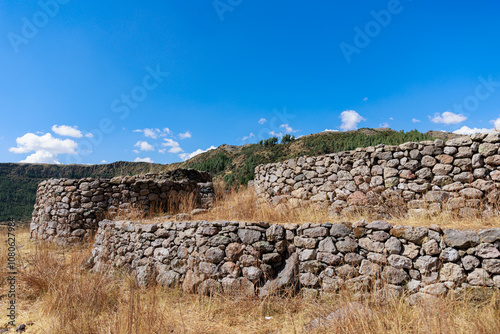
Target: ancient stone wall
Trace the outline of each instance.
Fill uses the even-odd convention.
[[[97,179],[91,178],[77,179],[52,179],[41,182],[38,186],[36,199],[30,228],[31,238],[53,241],[63,244],[79,242],[88,239],[97,229],[97,223],[105,217],[112,217],[118,212],[125,213],[133,211],[140,213],[145,213],[157,211],[166,211],[177,208],[181,202],[192,202],[196,208],[204,208],[209,207],[213,199],[213,185],[209,174],[192,170],[176,170],[157,174],[150,174],[127,177],[117,177],[110,179]]]
[[[330,215],[334,215],[366,210],[386,216],[395,213],[432,214],[445,210],[453,211],[461,216],[482,215],[497,215],[500,183],[500,132],[459,137],[445,142],[441,140],[405,143],[398,146],[388,145],[380,145],[316,157],[301,157],[283,162],[256,166],[254,184],[259,200],[271,202],[275,205],[284,205],[295,207],[305,203],[316,203],[319,207],[328,208]]]
[[[483,230],[478,232],[449,229],[442,231],[438,226],[424,227],[393,226],[383,221],[366,222],[362,220],[353,224],[345,223],[334,224],[274,225],[262,223],[228,222],[224,221],[167,222],[149,225],[126,222],[100,221],[89,265],[95,270],[115,268],[133,272],[141,285],[155,281],[164,286],[181,286],[185,292],[208,294],[219,292],[231,294],[266,297],[269,293],[287,292],[292,293],[301,291],[308,295],[335,292],[345,287],[360,291],[376,291],[390,295],[400,295],[404,290],[414,295],[413,300],[446,294],[450,289],[462,289],[470,287],[500,287],[500,228]]]

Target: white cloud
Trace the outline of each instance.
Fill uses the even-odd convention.
[[[166,142],[162,143],[163,148],[164,147],[178,147],[180,146],[178,142],[170,138],[165,138],[164,141]]]
[[[178,142],[170,138],[165,138],[164,141],[166,142],[162,143],[163,148],[164,147],[170,147],[170,148],[168,152],[171,153],[178,153],[183,152],[183,150],[180,146]]]
[[[143,133],[145,137],[150,137],[148,138],[156,139],[159,137],[164,137],[167,135],[171,135],[172,131],[168,128],[158,129],[160,128],[147,128],[143,129],[139,129],[133,130],[133,132],[138,133]]]
[[[388,128],[390,127],[388,123],[386,122],[379,124],[379,128]]]
[[[102,160],[101,163],[106,164],[108,162],[106,160]]]
[[[276,131],[271,131],[268,133],[272,136],[281,137],[283,136],[283,133],[279,132],[279,133],[274,132]]]
[[[78,144],[74,141],[70,139],[61,140],[63,139],[54,138],[50,133],[40,136],[32,133],[28,133],[23,136],[16,139],[17,147],[12,147],[8,150],[13,153],[27,153],[33,151],[44,151],[49,153],[55,156],[58,154],[76,154],[76,151]]]
[[[137,157],[134,161],[135,162],[142,162],[153,163],[152,159],[150,157],[142,158]]]
[[[461,128],[454,131],[453,132],[453,133],[463,135],[469,135],[477,133],[488,133],[493,131],[493,129],[479,128],[470,128],[467,126],[462,126]]]
[[[133,152],[137,154],[141,153],[140,152],[139,150],[135,150],[134,148]]]
[[[364,97],[362,101],[364,102],[368,101],[368,97],[365,97],[365,99]]]
[[[20,163],[40,163],[55,164],[59,164],[59,162],[57,159],[57,154],[52,153],[45,150],[39,150],[34,153],[28,156],[25,160],[21,160]]]
[[[170,148],[168,152],[170,153],[174,153],[174,154],[178,153],[183,152],[183,149],[180,147],[174,147]]]
[[[441,123],[449,125],[452,124],[456,124],[464,121],[468,118],[460,114],[456,114],[452,112],[446,111],[441,114],[437,113],[433,115],[435,116],[430,120],[434,123]]]
[[[490,121],[494,124],[494,130],[496,131],[500,131],[500,118],[499,118],[495,120]]]
[[[340,127],[343,131],[353,130],[357,129],[357,125],[362,121],[366,121],[366,119],[359,115],[356,111],[352,110],[346,110],[341,113],[339,117],[342,121],[342,123]]]
[[[326,129],[321,132],[339,132],[339,130],[331,129]]]
[[[242,139],[242,141],[245,141],[251,138],[255,137],[254,133],[250,133],[248,136],[244,136]]]
[[[199,149],[191,153],[185,153],[179,154],[179,157],[184,161],[185,161],[195,156],[200,154],[211,150],[216,149],[216,147],[214,146],[212,146],[205,150]]]
[[[264,118],[262,118],[257,122],[262,125],[263,124],[267,122],[268,121]]]
[[[138,141],[134,146],[134,147],[138,147],[141,151],[154,151],[154,147],[152,145],[145,141]]]
[[[85,137],[89,138],[93,138],[94,136],[94,134],[92,133],[89,133],[85,134]]]
[[[293,133],[298,131],[299,130],[295,130],[290,126],[288,125],[290,124],[283,124],[279,126],[281,127],[279,128],[284,128],[286,134],[287,133]]]
[[[71,137],[75,138],[79,138],[83,137],[83,135],[81,131],[75,126],[71,126],[63,125],[59,126],[57,125],[53,125],[52,127],[52,131],[57,134],[63,136]]]
[[[394,120],[394,118],[392,117],[390,117],[389,120]]]
[[[413,123],[417,123],[422,122],[418,119],[414,118],[412,120]]]
[[[158,152],[162,154],[164,154],[166,151],[166,149],[159,149]]]
[[[182,139],[191,138],[192,136],[190,132],[188,131],[184,132],[186,133],[180,133],[179,135],[180,139]]]

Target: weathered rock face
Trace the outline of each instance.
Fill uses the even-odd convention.
[[[500,133],[493,133],[487,136],[479,135],[458,137],[445,142],[440,140],[417,143],[405,143],[398,146],[390,145],[380,145],[315,157],[301,157],[283,162],[256,166],[253,185],[260,200],[278,205],[293,207],[305,202],[328,208],[332,216],[358,211],[370,211],[384,216],[395,213],[409,213],[418,215],[433,214],[442,210],[454,211],[461,216],[498,214],[497,204],[500,192],[500,142],[494,138],[500,137]]]
[[[224,221],[168,222],[150,225],[126,222],[100,221],[96,236],[92,257],[89,262],[96,271],[105,268],[121,268],[134,272],[139,283],[146,284],[154,280],[164,286],[180,286],[186,292],[210,295],[219,292],[236,295],[265,297],[270,294],[286,292],[295,293],[301,290],[309,295],[321,292],[334,292],[344,287],[360,290],[369,290],[377,286],[399,294],[405,290],[418,296],[442,295],[451,289],[473,286],[493,287],[500,288],[500,228],[484,230],[477,232],[446,229],[402,226],[391,226],[388,222],[378,221],[367,224],[363,220],[348,226],[343,224],[286,224],[282,226],[263,223],[228,222]],[[362,235],[356,234],[356,229],[363,229]]]
[[[30,228],[31,238],[53,241],[63,244],[79,242],[85,240],[97,230],[97,224],[105,214],[112,215],[121,210],[135,209],[142,210],[146,213],[150,210],[165,210],[178,206],[179,202],[186,200],[193,201],[197,207],[203,208],[211,205],[214,196],[211,177],[208,173],[191,170],[178,170],[157,174],[150,174],[128,177],[117,177],[110,179],[99,179],[87,178],[78,180],[70,179],[50,179],[39,184]],[[188,178],[179,180],[182,176]]]

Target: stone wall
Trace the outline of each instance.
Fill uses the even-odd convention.
[[[214,196],[211,177],[208,173],[191,170],[177,170],[166,172],[127,177],[117,177],[110,179],[95,178],[73,179],[52,179],[41,182],[38,186],[35,204],[30,228],[31,238],[53,241],[63,244],[79,242],[86,240],[97,230],[97,222],[107,216],[111,217],[118,212],[136,211],[147,213],[153,210],[159,211],[171,209],[177,207],[181,201],[193,201],[196,207],[203,208],[210,206]]]
[[[353,224],[345,223],[334,224],[272,225],[261,223],[229,222],[225,221],[170,222],[148,225],[126,222],[100,221],[89,265],[95,270],[118,268],[134,273],[140,285],[155,281],[164,286],[181,286],[185,292],[208,294],[220,291],[230,294],[265,297],[270,293],[286,292],[291,293],[301,291],[308,295],[333,292],[346,287],[359,291],[378,291],[397,296],[406,290],[417,298],[429,298],[433,295],[444,295],[451,289],[463,289],[469,287],[500,287],[500,228],[483,230],[478,232],[449,229],[442,231],[438,226],[424,227],[393,226],[383,221],[374,221],[369,224],[363,220]]]
[[[332,216],[368,209],[384,216],[395,213],[432,214],[446,210],[453,211],[462,216],[481,215],[497,215],[500,181],[500,132],[459,137],[444,142],[439,140],[416,143],[410,142],[398,146],[388,145],[380,145],[316,157],[302,157],[278,163],[256,166],[254,184],[259,200],[271,202],[275,205],[299,206],[304,203],[316,203],[319,207],[327,208]]]

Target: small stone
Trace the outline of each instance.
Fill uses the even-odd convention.
[[[219,248],[212,247],[214,248],[210,248],[205,254],[205,257],[208,262],[215,263],[215,264],[219,263],[224,260],[225,256],[225,252]]]
[[[225,250],[226,255],[230,260],[234,262],[238,261],[239,257],[243,254],[244,247],[242,244],[236,243],[232,243],[228,245]]]
[[[402,244],[400,240],[395,237],[391,237],[390,239],[385,242],[385,248],[388,252],[390,254],[400,254],[402,250]]]
[[[446,229],[444,232],[444,240],[448,246],[460,249],[464,249],[476,246],[479,242],[479,238],[476,232],[470,231],[461,231],[454,229]]]
[[[276,241],[283,240],[285,237],[285,230],[283,226],[276,224],[274,224],[269,227],[266,231],[266,237],[268,241]]]
[[[403,245],[404,250],[402,255],[407,257],[413,260],[414,259],[419,255],[419,253],[420,247],[412,243],[408,243],[408,244]]]
[[[403,283],[409,279],[409,277],[407,273],[402,269],[400,269],[394,268],[390,266],[385,266],[382,272],[382,279],[387,282],[391,284],[395,284],[398,285]]]
[[[337,223],[339,224],[334,224],[330,230],[330,235],[334,237],[345,237],[349,235],[352,231],[352,230],[343,224],[341,223]]]
[[[299,252],[299,261],[307,261],[312,260],[316,258],[316,250],[314,249],[305,249]]]
[[[332,239],[333,238],[328,237],[319,242],[318,249],[319,252],[325,252],[332,253],[336,252],[336,248]]]
[[[468,283],[474,286],[492,286],[493,282],[490,277],[487,271],[483,269],[479,268],[477,268],[467,276]]]
[[[311,249],[315,248],[317,243],[317,239],[313,238],[307,238],[296,236],[294,238],[294,245],[298,247]]]
[[[424,250],[427,255],[436,255],[440,253],[439,245],[438,245],[437,241],[434,240],[430,240],[422,245],[422,249]]]
[[[469,271],[472,270],[480,265],[480,260],[475,257],[471,255],[465,255],[467,256],[463,257],[461,261],[463,266],[465,270]]]
[[[217,294],[221,292],[222,290],[222,285],[217,281],[213,279],[207,279],[200,284],[197,289],[199,294],[207,296],[212,296]]]
[[[245,229],[239,229],[237,233],[239,237],[244,244],[252,244],[261,239],[261,232],[255,230]]]
[[[461,283],[465,281],[467,277],[462,267],[456,264],[448,262],[449,263],[445,263],[439,273],[441,282],[442,281],[450,281],[456,283],[456,284]]]
[[[336,243],[336,247],[340,252],[345,253],[352,253],[356,252],[358,248],[358,244],[352,239],[351,238],[347,238],[344,240],[340,241]]]
[[[407,269],[411,269],[413,265],[412,260],[406,257],[398,255],[393,254],[388,257],[388,261],[390,265],[396,268],[400,269],[404,268]]]
[[[500,259],[485,259],[484,261],[483,259],[482,267],[487,271],[492,274],[500,274]]]
[[[426,255],[418,258],[415,262],[415,268],[419,269],[422,274],[426,274],[430,272],[434,272],[439,270],[440,263],[438,258]]]
[[[446,294],[447,290],[446,286],[442,283],[435,283],[437,284],[432,284],[424,287],[424,288],[421,289],[421,292],[436,296],[442,296]]]
[[[329,232],[327,228],[323,227],[314,227],[316,228],[311,228],[303,230],[303,235],[312,238],[323,237],[329,235]]]
[[[444,261],[450,262],[454,262],[458,260],[460,258],[459,253],[456,249],[449,247],[447,248],[445,248],[441,253],[439,258]]]
[[[299,280],[302,285],[308,287],[314,287],[318,285],[319,280],[317,276],[311,273],[303,273],[299,275]]]
[[[247,267],[243,268],[243,275],[249,280],[254,283],[258,282],[263,276],[263,272],[260,268],[253,266],[249,266],[251,267]]]
[[[392,227],[393,226],[384,221],[373,221],[373,222],[367,225],[366,228],[368,229],[385,231],[389,231]]]
[[[496,246],[489,244],[482,244],[477,247],[476,255],[479,257],[486,259],[490,259],[499,258],[500,256],[500,252]]]

